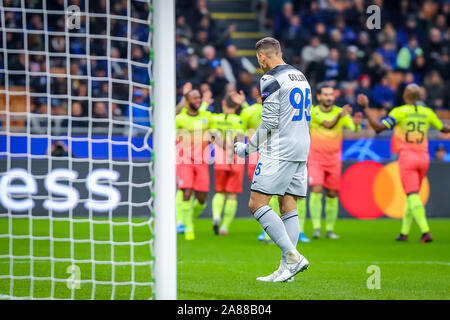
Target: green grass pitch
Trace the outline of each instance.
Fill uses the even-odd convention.
[[[319,239],[307,244],[298,244],[298,250],[310,260],[310,269],[296,276],[294,283],[258,283],[255,277],[269,274],[278,267],[280,256],[278,246],[258,242],[259,225],[252,219],[238,219],[234,221],[228,236],[215,236],[212,232],[211,219],[199,219],[195,221],[196,239],[192,241],[185,241],[183,235],[178,235],[178,299],[450,299],[450,219],[430,219],[429,223],[435,239],[433,243],[422,244],[418,242],[420,234],[414,225],[408,243],[396,243],[393,238],[398,234],[401,221],[388,219],[370,220],[342,219],[337,221],[336,231],[342,238],[337,240]],[[46,259],[36,260],[31,264],[29,259],[15,259],[12,266],[9,259],[0,259],[0,276],[9,274],[12,267],[15,280],[11,285],[11,279],[0,279],[0,300],[10,293],[11,286],[15,297],[32,295],[39,298],[76,299],[128,299],[132,296],[136,299],[149,299],[152,294],[150,285],[136,286],[133,293],[129,280],[144,283],[151,281],[150,267],[146,265],[131,267],[129,261],[142,262],[152,260],[149,244],[135,245],[133,251],[128,243],[132,230],[134,241],[144,243],[151,237],[147,225],[130,228],[127,224],[112,227],[100,220],[93,225],[81,219],[73,224],[72,233],[74,239],[87,240],[92,232],[97,243],[93,245],[81,241],[72,247],[76,259],[95,259],[95,265],[89,262],[76,264],[80,267],[82,280],[91,279],[94,272],[97,282],[94,292],[92,282],[83,282],[80,289],[69,290],[66,285],[68,262],[62,260],[53,264],[53,274],[60,280],[52,283],[48,278],[52,272],[51,263]],[[49,220],[34,220],[32,227],[34,236],[33,255],[44,257],[49,256],[51,247],[55,257],[63,259],[70,256],[71,244],[65,240],[71,233],[67,222],[56,221],[51,228],[55,239],[52,247],[46,238],[50,233]],[[381,289],[367,289],[367,279],[372,275],[366,272],[370,265],[379,265]],[[9,233],[8,219],[0,219],[0,256],[9,252],[9,239],[1,236]],[[15,256],[27,256],[30,252],[29,238],[19,239],[15,239],[12,247]],[[28,235],[30,223],[27,219],[14,219],[13,235]],[[31,266],[35,276],[43,280],[34,280],[32,288],[29,277]],[[116,245],[105,244],[100,241],[109,240],[112,234]],[[311,224],[307,219],[306,234],[311,235]],[[117,284],[114,288],[110,283],[113,279]],[[111,266],[110,260],[116,261],[115,267]]]
[[[310,260],[310,269],[297,275],[293,283],[261,283],[256,281],[255,277],[268,275],[278,267],[280,258],[280,250],[275,244],[270,245],[258,242],[259,225],[256,221],[239,219],[232,223],[229,236],[213,236],[210,219],[196,221],[196,239],[188,242],[183,239],[182,235],[178,235],[178,279],[180,299],[384,299],[450,299],[450,219],[429,219],[430,228],[435,239],[432,243],[419,244],[420,232],[414,225],[407,243],[398,243],[393,240],[400,230],[401,221],[388,219],[370,220],[342,219],[337,221],[336,230],[342,239],[333,240],[322,238],[307,244],[298,243],[297,249]],[[367,279],[372,275],[366,272],[370,265],[380,266],[381,290],[371,290],[367,288]],[[312,235],[311,222],[308,218],[306,222],[306,235]]]

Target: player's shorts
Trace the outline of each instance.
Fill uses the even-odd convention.
[[[209,169],[207,164],[178,164],[176,171],[177,181],[177,185],[178,189],[193,189],[199,192],[208,192],[210,183],[209,178]]]
[[[429,165],[429,157],[428,153],[420,153],[416,152],[400,151],[399,156],[399,165],[400,175],[403,187],[406,194],[414,193],[419,191],[421,187],[422,181],[426,175]]]
[[[253,179],[254,173],[259,159],[259,155],[258,152],[255,152],[251,153],[248,159],[248,164],[247,171],[249,179],[251,182]]]
[[[269,195],[278,195],[283,196],[287,194],[299,197],[305,197],[307,192],[307,161],[287,161],[268,158],[261,155],[255,170],[251,187],[251,191],[255,191]]]
[[[234,165],[231,170],[215,170],[215,192],[222,192],[235,193],[237,194],[242,193],[244,172],[244,165]]]
[[[341,161],[326,163],[320,161],[316,161],[312,158],[309,158],[308,161],[309,186],[321,185],[325,188],[330,190],[334,190],[338,191],[340,186],[341,170]]]

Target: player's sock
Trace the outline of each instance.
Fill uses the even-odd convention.
[[[183,217],[181,207],[181,203],[183,200],[183,191],[181,190],[177,190],[176,197],[176,214],[177,226],[182,225],[183,223]]]
[[[297,202],[297,208],[299,224],[299,231],[300,233],[304,233],[304,226],[306,218],[306,198],[304,199],[298,199]]]
[[[405,210],[402,222],[401,233],[403,235],[408,235],[410,231],[411,224],[414,218],[409,205],[409,201],[407,201]]]
[[[186,201],[182,201],[181,204],[181,209],[183,217],[183,221],[185,225],[186,229],[185,230],[185,234],[193,233],[194,232],[193,215],[193,209],[192,202],[193,201],[190,200]]]
[[[429,227],[427,222],[425,213],[425,209],[420,199],[420,198],[419,194],[415,193],[411,194],[407,197],[407,201],[409,201],[409,206],[412,213],[418,225],[421,230],[422,234],[428,232],[429,232]]]
[[[326,227],[326,231],[329,232],[329,231],[333,232],[334,230],[335,223],[337,219],[339,207],[338,202],[338,197],[333,198],[329,197],[326,197],[325,203]]]
[[[317,193],[311,192],[309,205],[311,218],[314,230],[319,229],[320,229],[321,222],[322,204],[322,195],[321,193]]]
[[[230,225],[234,218],[236,213],[237,207],[237,200],[235,199],[227,199],[225,204],[224,211],[224,216],[223,221],[221,227],[221,229],[228,230]]]
[[[270,200],[269,205],[272,209],[276,213],[280,216],[280,210],[279,205],[278,196],[272,196],[272,198]]]
[[[285,227],[287,233],[292,244],[293,244],[295,248],[297,245],[298,240],[300,232],[299,225],[299,221],[298,217],[297,210],[293,210],[282,216],[281,215],[281,219]],[[285,256],[286,255],[282,254],[282,260],[285,261]]]
[[[193,210],[193,217],[196,218],[202,213],[207,204],[206,202],[202,204],[202,202],[201,204],[197,198],[194,203]]]
[[[284,225],[279,216],[267,205],[258,209],[254,214],[255,219],[259,222],[265,231],[277,245],[282,250],[282,254],[286,254],[289,250],[295,250],[295,248],[291,241]]]
[[[225,201],[225,195],[222,193],[217,192],[214,196],[212,202],[212,208],[213,220],[217,220],[218,222],[221,218],[221,215],[224,207]]]

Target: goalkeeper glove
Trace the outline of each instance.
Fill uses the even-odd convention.
[[[243,158],[247,158],[249,157],[248,144],[245,144],[241,142],[236,142],[234,145],[234,151],[239,157]]]

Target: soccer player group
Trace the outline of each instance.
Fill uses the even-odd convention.
[[[266,234],[282,251],[280,267],[267,277],[258,277],[257,281],[272,282],[292,281],[296,274],[308,269],[309,261],[295,249],[298,241],[310,242],[303,232],[306,212],[306,196],[308,183],[310,187],[309,209],[313,226],[313,238],[319,238],[321,234],[322,194],[325,189],[326,238],[337,239],[334,228],[338,213],[338,195],[341,172],[341,152],[343,127],[355,132],[361,129],[362,113],[355,113],[352,119],[352,108],[347,105],[341,108],[334,105],[334,88],[327,84],[320,85],[317,90],[318,106],[311,105],[311,88],[303,73],[283,61],[279,42],[275,39],[268,37],[257,42],[256,47],[258,61],[265,74],[260,79],[260,90],[254,89],[258,102],[251,106],[246,105],[243,93],[227,92],[222,102],[223,113],[213,114],[206,110],[211,98],[208,90],[203,95],[189,84],[185,85],[183,99],[177,106],[176,126],[177,130],[177,212],[178,232],[184,232],[186,240],[194,240],[194,218],[201,214],[206,205],[206,200],[209,187],[209,175],[208,164],[214,151],[215,193],[212,201],[213,229],[216,234],[226,235],[237,210],[237,194],[242,192],[245,162],[248,157],[248,175],[252,182],[249,205],[249,209]],[[364,95],[359,95],[358,100],[372,128],[377,132],[393,128],[398,142],[400,174],[404,190],[407,195],[407,204],[398,241],[406,241],[413,218],[417,222],[422,232],[421,242],[428,242],[432,239],[418,192],[428,169],[429,161],[427,134],[429,125],[443,132],[450,132],[450,127],[443,124],[432,110],[419,104],[420,88],[413,84],[406,87],[404,94],[405,105],[395,108],[385,118],[375,119],[369,108],[369,99]],[[235,114],[241,106],[241,115]]]

